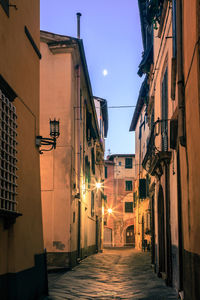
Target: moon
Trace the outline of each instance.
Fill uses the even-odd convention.
[[[107,76],[108,74],[108,73],[107,69],[105,69],[102,71],[103,75],[103,76]]]

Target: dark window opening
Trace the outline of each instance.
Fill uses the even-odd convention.
[[[146,197],[146,179],[139,179],[139,198],[141,199],[145,199]]]
[[[105,167],[105,178],[107,178],[107,167]]]
[[[127,181],[125,182],[126,186],[125,189],[126,187],[126,191],[132,191],[132,181]]]
[[[132,213],[133,211],[133,202],[125,202],[125,212],[128,213]]]
[[[127,168],[131,169],[132,167],[132,158],[125,158],[125,168]]]

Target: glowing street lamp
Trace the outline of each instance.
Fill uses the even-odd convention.
[[[100,189],[102,187],[102,183],[100,182],[96,182],[95,186],[96,186],[97,189]]]
[[[112,214],[112,208],[108,208],[108,213],[111,214]]]

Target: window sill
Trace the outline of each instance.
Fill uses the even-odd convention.
[[[16,218],[20,216],[22,216],[22,214],[18,212],[14,211],[10,211],[5,209],[0,208],[0,217],[4,219],[4,228],[7,229],[13,224],[16,222]]]

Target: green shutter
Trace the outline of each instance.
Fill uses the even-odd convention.
[[[146,197],[146,179],[139,179],[139,198],[141,199],[145,199]]]

